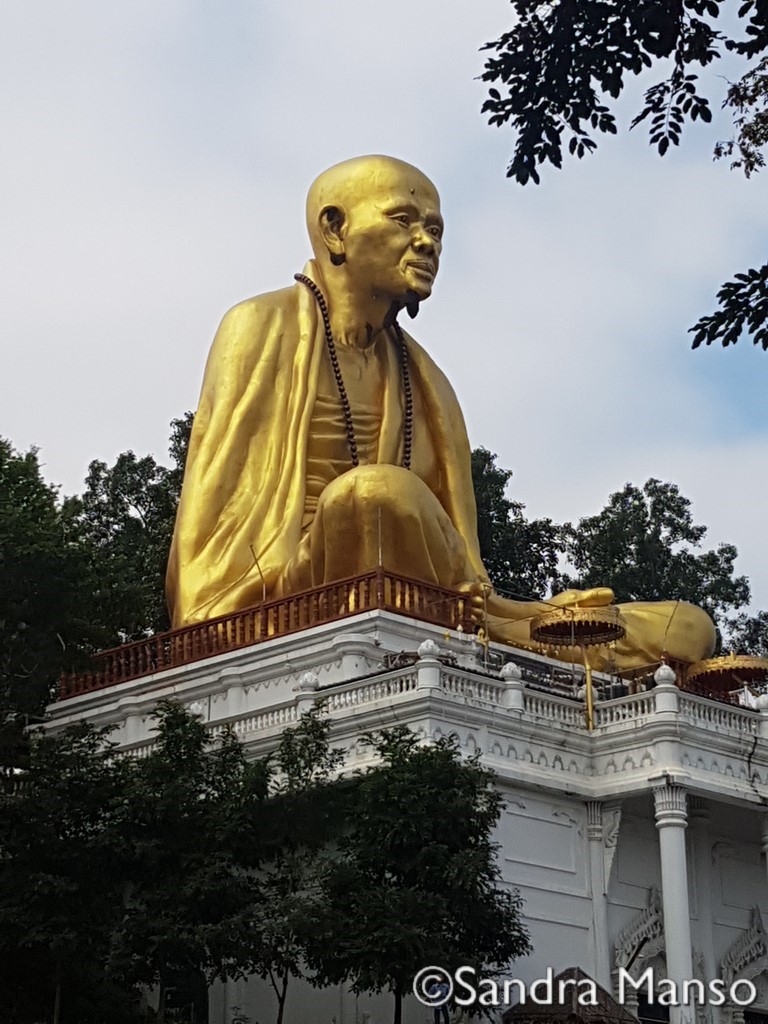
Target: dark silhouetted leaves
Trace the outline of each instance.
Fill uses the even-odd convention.
[[[522,185],[541,182],[539,168],[545,162],[561,168],[564,145],[571,156],[581,158],[596,147],[595,135],[616,133],[616,121],[604,99],[617,100],[626,85],[626,75],[636,75],[664,60],[669,69],[667,76],[647,89],[642,107],[631,123],[631,127],[648,122],[650,144],[663,156],[680,143],[685,121],[712,122],[711,100],[698,89],[699,69],[709,67],[725,49],[746,59],[762,58],[737,81],[729,84],[722,106],[733,110],[735,138],[714,145],[715,157],[733,156],[732,167],[743,169],[748,177],[763,166],[768,134],[768,9],[765,0],[748,0],[737,5],[722,0],[598,0],[513,0],[516,26],[483,48],[490,51],[481,79],[493,85],[481,109],[493,126],[510,125],[517,135],[507,174]],[[751,334],[756,344],[768,349],[766,302],[759,301],[748,314],[746,301],[729,293],[727,284],[720,293],[721,310],[695,324],[693,348],[716,339],[726,345],[735,343],[743,332]],[[714,25],[721,13],[729,12],[731,36]],[[721,78],[710,76],[719,86]]]

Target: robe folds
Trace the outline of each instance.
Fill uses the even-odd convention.
[[[291,570],[308,543],[303,529],[309,433],[317,392],[320,361],[328,358],[323,326],[315,298],[302,283],[247,300],[226,313],[210,351],[192,434],[168,567],[167,594],[174,628],[232,613],[289,591],[302,574]],[[377,462],[382,468],[388,516],[397,515],[400,492],[404,525],[437,537],[431,561],[435,581],[447,586],[488,581],[479,553],[469,442],[461,410],[448,380],[422,348],[406,334],[415,414],[412,466],[429,465],[430,487],[414,474],[406,482],[402,465],[403,398],[396,355],[387,358]],[[364,477],[372,475],[371,466],[349,471],[350,490],[365,499]],[[344,565],[354,564],[354,539],[341,531],[337,543],[346,545]],[[303,272],[323,287],[318,266],[311,260]],[[360,561],[370,561],[370,523],[367,543],[360,548]],[[452,565],[441,565],[442,550],[451,550]],[[386,565],[390,569],[412,576],[405,565]],[[357,565],[357,573],[375,568],[375,563]],[[322,528],[314,522],[309,531]]]

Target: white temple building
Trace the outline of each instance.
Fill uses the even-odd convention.
[[[139,678],[112,678],[74,689],[50,708],[51,729],[81,720],[116,727],[113,736],[127,752],[140,757],[153,744],[151,712],[159,698],[175,698],[202,716],[213,733],[230,725],[249,750],[265,753],[318,697],[324,698],[333,726],[332,743],[347,749],[351,766],[362,764],[369,755],[359,739],[364,732],[403,723],[428,739],[455,732],[468,755],[478,750],[495,773],[506,804],[498,829],[503,880],[520,890],[535,953],[511,965],[510,974],[528,984],[575,966],[617,996],[622,978],[640,979],[650,967],[655,980],[723,982],[724,1003],[666,1009],[625,984],[624,1007],[642,1018],[717,1024],[754,1024],[768,1012],[768,943],[762,917],[768,918],[768,806],[768,709],[727,705],[679,690],[670,669],[662,667],[651,690],[603,699],[614,691],[599,677],[593,729],[587,730],[583,703],[575,695],[583,683],[581,668],[493,644],[486,649],[467,633],[377,608],[156,671],[150,659]],[[358,997],[339,989],[319,991],[291,983],[285,1024],[353,1024],[391,1020],[391,998]],[[210,1024],[230,1024],[237,1007],[255,1023],[274,1019],[274,999],[265,983],[255,980],[214,985],[209,994]],[[407,1024],[433,1021],[432,1012],[409,996],[403,1013]],[[736,981],[752,982],[756,997],[752,1006],[739,1005],[752,988]]]

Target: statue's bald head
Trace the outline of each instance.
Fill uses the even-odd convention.
[[[321,225],[325,211],[338,210],[348,217],[354,207],[361,202],[373,202],[385,200],[393,193],[402,189],[413,195],[419,193],[429,196],[439,211],[439,197],[434,184],[416,167],[396,158],[382,155],[369,155],[350,159],[333,166],[319,175],[309,189],[306,206],[307,227],[315,256],[319,259],[328,254]]]
[[[307,225],[315,256],[322,269],[325,283],[333,288],[338,284],[350,295],[383,297],[400,307],[407,304],[410,308],[429,295],[439,266],[443,227],[438,193],[431,181],[420,170],[405,162],[391,157],[376,155],[356,158],[333,166],[318,177],[310,188],[307,200]]]

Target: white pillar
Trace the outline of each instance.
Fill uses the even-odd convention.
[[[439,646],[432,639],[427,639],[420,644],[418,648],[419,661],[417,663],[417,687],[420,691],[425,690],[432,693],[440,691],[441,664],[437,656],[440,652]]]
[[[608,928],[606,885],[604,862],[604,836],[602,803],[598,801],[587,801],[587,826],[592,902],[592,924],[594,940],[594,979],[610,993],[612,990]]]
[[[682,996],[682,983],[693,978],[685,832],[687,824],[686,791],[682,786],[667,782],[654,787],[655,815],[659,838],[667,977],[674,982]],[[691,1005],[670,1006],[670,1024],[692,1024],[695,1010]]]
[[[501,706],[522,714],[524,710],[524,688],[520,666],[513,662],[507,662],[502,667],[499,674],[503,682],[504,687],[501,697]]]
[[[708,806],[700,797],[692,796],[690,800],[690,816],[693,846],[692,850],[693,860],[694,883],[693,890],[696,894],[696,907],[697,921],[695,946],[700,950],[703,960],[703,979],[705,983],[720,976],[715,955],[713,929],[712,891],[713,887],[712,870],[712,846],[709,829],[710,813]],[[719,1007],[711,1007],[715,1022],[722,1016]]]

